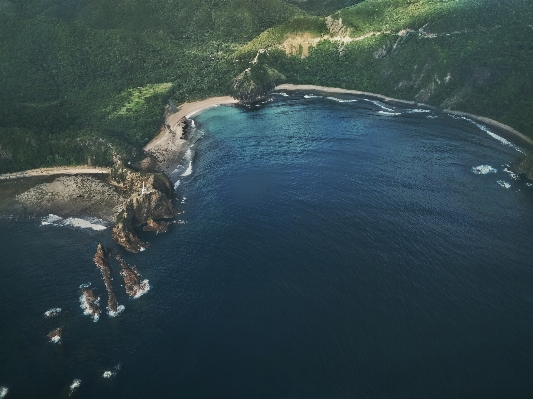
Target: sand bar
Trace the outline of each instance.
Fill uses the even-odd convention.
[[[413,106],[418,106],[435,110],[439,110],[438,108],[427,104],[393,98],[378,94],[354,90],[313,85],[305,85],[283,84],[276,87],[275,90],[298,91],[311,91],[332,94],[349,94],[378,99],[390,103],[403,104]],[[509,126],[489,118],[473,114],[446,109],[441,111],[448,114],[466,117],[496,129],[501,133],[505,134],[509,138],[519,139],[520,143],[518,144],[526,146],[529,149],[533,149],[533,139],[516,130]]]

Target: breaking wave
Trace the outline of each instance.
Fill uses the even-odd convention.
[[[484,175],[490,173],[496,173],[497,171],[498,170],[488,165],[479,165],[481,166],[474,167],[472,168],[472,172],[479,175]]]
[[[62,309],[60,308],[52,308],[45,312],[44,311],[44,316],[48,318],[58,316]]]
[[[379,114],[391,116],[397,116],[403,114],[401,113],[395,112],[381,111],[382,110],[378,111]]]
[[[334,97],[326,97],[327,99],[341,103],[346,103],[355,102],[359,101],[356,99],[351,99],[349,100],[345,99],[341,99]]]
[[[41,225],[63,226],[78,227],[78,228],[91,229],[97,231],[101,231],[107,229],[105,222],[99,219],[95,218],[86,218],[88,219],[74,218],[70,217],[65,219],[59,216],[53,214],[49,214],[49,215],[41,219]]]
[[[513,180],[519,180],[520,178],[519,176],[510,170],[508,169],[508,165],[505,166],[503,170],[504,172],[508,173]]]
[[[61,337],[59,336],[55,336],[51,338],[50,337],[50,342],[56,344],[60,343],[61,341]]]
[[[289,95],[287,93],[283,92],[276,92],[271,94],[275,95],[279,95],[285,97],[289,97]]]
[[[124,311],[125,307],[124,305],[119,305],[116,312],[108,309],[108,315],[111,317],[115,317],[122,313]]]
[[[1,388],[0,386],[0,399],[2,399],[8,394],[9,390],[7,387],[2,386]]]
[[[322,98],[323,96],[316,95],[312,94],[306,94],[308,95],[304,95],[304,98],[308,99],[313,98]]]
[[[174,189],[176,190],[179,186],[181,181],[179,180],[177,180],[174,184]]]
[[[81,380],[79,379],[74,379],[71,385],[70,384],[70,389],[69,396],[70,396],[78,389],[81,384]]]
[[[497,183],[501,186],[507,189],[508,189],[512,186],[510,184],[502,180],[498,180]]]
[[[120,363],[116,365],[112,371],[110,370],[104,372],[102,376],[104,378],[108,379],[112,377],[116,376],[117,372],[121,369],[121,365]]]
[[[376,100],[366,99],[364,99],[364,100],[372,103],[385,110],[390,112],[394,112],[395,110],[388,107],[384,104]]]
[[[473,124],[479,128],[481,130],[485,132],[493,138],[497,140],[502,143],[502,144],[513,148],[519,152],[525,155],[527,154],[519,147],[502,137],[490,131],[488,127],[477,122],[470,118],[462,116],[450,115],[452,118],[457,119],[461,119],[469,122]]]

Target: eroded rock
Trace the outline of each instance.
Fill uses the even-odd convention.
[[[109,260],[111,253],[111,249],[106,249],[99,243],[94,259],[96,265],[100,270],[103,279],[108,293],[108,307],[110,315],[114,315],[119,313],[118,303],[114,291],[111,280],[111,273],[109,264]]]
[[[118,254],[116,258],[119,262],[121,266],[120,274],[124,279],[124,284],[126,292],[129,296],[133,298],[137,298],[147,292],[150,288],[148,280],[141,281],[141,274],[135,266],[128,265]]]

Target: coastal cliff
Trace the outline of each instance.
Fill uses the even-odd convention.
[[[147,224],[146,231],[165,232],[168,228],[168,224],[163,220],[174,218],[179,212],[172,203],[173,188],[169,180],[164,174],[154,173],[136,172],[126,167],[119,161],[111,171],[110,183],[122,191],[128,198],[123,210],[118,216],[113,231],[113,239],[127,250],[136,253],[147,248],[149,244],[140,240],[135,232],[135,228]]]

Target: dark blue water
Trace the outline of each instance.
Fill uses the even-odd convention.
[[[92,259],[98,241],[111,246],[110,233],[40,225],[40,218],[21,221],[3,219],[0,234],[0,385],[9,387],[8,398],[67,398],[73,378],[83,380],[73,398],[137,398],[160,397],[201,398],[530,398],[533,394],[533,188],[511,178],[502,167],[522,154],[467,121],[430,113],[386,110],[368,101],[340,103],[331,100],[293,95],[254,109],[218,107],[195,117],[203,137],[196,145],[191,175],[182,177],[177,192],[184,197],[185,225],[174,225],[168,234],[142,236],[153,244],[145,253],[124,256],[150,280],[152,290],[137,300],[128,300],[116,273],[114,284],[125,311],[115,319],[105,315],[95,324],[79,308],[79,284],[92,282],[106,302],[105,288]],[[66,331],[61,345],[51,345],[45,335],[60,324]],[[55,306],[64,308],[59,318],[45,319],[42,312]],[[498,171],[479,176],[471,170],[478,165],[490,165]],[[123,365],[115,377],[106,381],[101,374],[119,364]],[[509,182],[511,188],[503,188],[497,181]]]

